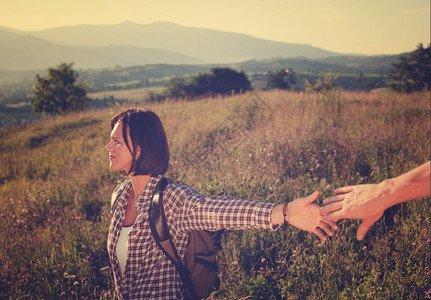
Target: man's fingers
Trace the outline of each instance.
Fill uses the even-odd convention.
[[[352,186],[349,186],[345,187],[337,188],[334,192],[337,194],[343,194],[348,193],[352,191],[354,187]]]
[[[365,235],[369,229],[374,223],[374,221],[367,219],[366,219],[362,221],[362,222],[359,226],[357,232],[357,238],[358,240],[362,240]]]
[[[328,204],[334,203],[344,200],[344,195],[335,195],[337,196],[330,197],[323,200],[323,204],[327,205]]]

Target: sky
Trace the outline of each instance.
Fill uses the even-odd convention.
[[[207,28],[230,32],[243,33],[259,38],[284,42],[306,44],[341,53],[353,53],[370,55],[389,54],[397,54],[415,50],[419,42],[427,46],[430,42],[430,0],[216,0],[5,0],[0,0],[0,25],[25,31],[46,29],[55,27],[87,24],[98,25],[113,25],[127,21],[144,24],[162,21],[172,22],[184,26]]]

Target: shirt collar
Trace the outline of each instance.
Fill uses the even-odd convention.
[[[131,185],[130,179],[127,179],[117,186],[113,193],[111,197],[111,213],[115,211],[118,207],[124,206],[132,188]]]
[[[140,196],[137,200],[135,205],[138,210],[141,210],[145,209],[150,202],[155,190],[158,183],[162,177],[162,175],[158,175],[154,177],[152,176],[151,176],[149,181],[146,186],[144,190]]]

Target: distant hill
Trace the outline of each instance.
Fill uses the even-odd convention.
[[[317,59],[297,58],[279,58],[260,60],[253,60],[231,65],[231,67],[249,72],[266,72],[272,70],[287,68],[291,68],[296,72],[324,73],[330,71],[337,73],[387,73],[392,67],[392,63],[398,59],[400,55],[390,55],[386,56],[338,56],[334,57]]]
[[[234,33],[208,29],[182,26],[167,22],[159,22],[148,24],[139,24],[128,22],[115,25],[85,25],[54,28],[42,31],[31,32],[31,34],[49,41],[64,45],[85,46],[131,45],[146,48],[154,48],[172,51],[196,58],[205,63],[226,63],[239,62],[252,59],[261,59],[275,57],[294,57],[303,56],[309,58],[318,58],[334,56],[339,54],[308,45],[278,42],[256,38],[246,34]]]
[[[134,46],[113,45],[109,46],[69,46],[56,44],[34,36],[26,34],[18,34],[3,30],[0,30],[0,70],[27,70],[46,69],[49,67],[55,66],[62,62],[74,62],[76,68],[100,68],[113,67],[117,65],[121,65],[126,66],[159,63],[175,64],[181,62],[188,64],[195,64],[201,61],[172,51],[156,49],[146,49]]]
[[[60,62],[74,63],[74,68],[91,83],[105,84],[166,77],[174,75],[191,75],[207,71],[213,67],[225,66],[250,73],[263,73],[280,68],[293,68],[295,72],[304,72],[312,74],[327,72],[331,70],[335,73],[386,73],[399,55],[377,56],[346,56],[307,45],[283,43],[254,38],[246,34],[230,33],[207,29],[187,27],[161,22],[143,25],[128,22],[115,25],[84,25],[56,28],[40,31],[27,32],[0,26],[0,85],[10,84],[31,86],[36,73],[43,74],[47,68],[57,66]]]
[[[63,62],[75,62],[75,66],[82,69],[109,67],[120,65],[124,67],[143,64],[189,64],[234,63],[257,59],[257,60],[278,57],[306,57],[310,59],[338,56],[339,54],[308,45],[278,42],[255,38],[249,35],[237,33],[233,33],[201,28],[187,27],[165,22],[160,22],[149,24],[138,24],[127,22],[115,25],[84,25],[54,28],[41,31],[21,31],[0,26],[0,51],[1,55],[0,66],[1,70],[45,69]]]
[[[394,55],[389,55],[367,56],[344,56],[330,57],[318,59],[319,62],[330,64],[338,66],[344,66],[348,67],[352,69],[359,69],[363,72],[377,73],[382,72],[386,72],[392,67],[392,63],[398,60],[400,56],[406,54],[404,53]]]
[[[15,29],[3,26],[0,26],[0,31],[3,31],[16,34],[20,34],[21,35],[26,34],[26,33],[20,30]]]

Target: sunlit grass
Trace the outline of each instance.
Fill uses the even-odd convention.
[[[320,190],[319,202],[337,187],[349,184],[376,182],[401,174],[430,159],[430,112],[429,93],[420,93],[408,95],[388,93],[341,92],[325,95],[304,93],[272,91],[192,101],[170,101],[147,105],[162,118],[168,137],[171,155],[168,177],[181,180],[207,195],[225,195],[262,201],[283,202]],[[109,137],[109,119],[125,107],[85,112],[38,122],[32,125],[0,130],[0,222],[2,230],[0,234],[0,298],[74,298],[103,299],[112,297],[113,286],[106,249],[110,194],[121,176],[109,171],[107,157],[104,147]],[[340,231],[324,245],[316,237],[290,227],[282,228],[274,233],[261,231],[225,232],[219,241],[222,247],[218,254],[220,284],[212,297],[216,299],[274,299],[401,298],[412,299],[425,298],[431,291],[430,200],[424,199],[397,206],[390,211],[373,227],[362,242],[355,240],[356,220],[340,221]]]
[[[99,98],[100,99],[107,97],[113,97],[117,99],[126,99],[130,101],[141,102],[147,98],[150,93],[154,93],[159,94],[163,92],[166,88],[164,87],[146,87],[142,88],[139,88],[123,90],[118,90],[98,92],[93,92],[88,94],[89,98],[95,99]]]

